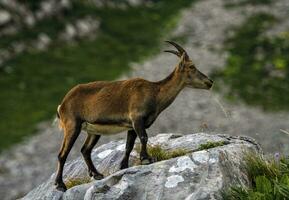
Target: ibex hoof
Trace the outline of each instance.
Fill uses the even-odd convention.
[[[124,163],[121,163],[120,168],[121,170],[124,169],[128,168],[128,164],[126,163],[122,164]]]
[[[97,174],[92,177],[96,180],[100,180],[104,178],[105,177],[101,174]]]
[[[148,157],[150,158],[145,158],[141,160],[141,164],[144,165],[146,165],[156,162],[156,159],[152,157]]]
[[[96,173],[90,172],[90,176],[94,178],[96,180],[100,180],[104,178],[104,176],[102,174],[98,173]]]
[[[64,183],[55,183],[56,187],[56,189],[60,191],[65,192],[67,189]]]

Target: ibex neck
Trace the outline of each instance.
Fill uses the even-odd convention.
[[[160,107],[159,108],[160,112],[166,108],[172,103],[179,93],[184,87],[184,82],[182,78],[178,72],[176,68],[169,76],[162,80],[156,83],[159,84],[160,89],[158,95],[158,99]]]

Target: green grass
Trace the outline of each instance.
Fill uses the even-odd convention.
[[[199,151],[204,150],[217,147],[220,146],[222,146],[226,144],[226,143],[225,141],[211,142],[209,140],[209,142],[202,144],[200,144],[199,148],[196,150]]]
[[[69,189],[75,186],[83,184],[89,183],[91,182],[91,178],[89,177],[79,177],[77,178],[70,178],[65,181],[65,186],[66,184],[67,189]]]
[[[230,0],[226,0],[224,6],[227,8],[232,8],[240,6],[253,5],[253,6],[260,5],[269,5],[274,1],[270,0],[241,0],[234,2],[233,2]]]
[[[166,150],[161,147],[161,145],[147,145],[147,150],[148,154],[154,158],[157,161],[167,160],[173,158],[182,156],[192,152],[192,151],[181,148],[174,149],[170,150]],[[196,151],[206,150],[207,149],[213,148],[227,144],[225,141],[221,141],[217,142],[208,142],[200,145],[199,147]],[[141,145],[139,144],[137,144],[135,148],[136,152],[139,154],[141,149]],[[136,162],[137,165],[140,164],[138,160]]]
[[[39,23],[33,28],[28,30],[24,30],[21,34],[9,39],[9,45],[12,41],[23,40],[31,40],[39,30],[51,36],[57,33],[62,26],[66,21],[72,21],[82,16],[89,15],[96,17],[101,21],[100,31],[96,39],[92,40],[81,40],[75,45],[64,44],[56,40],[46,52],[38,52],[32,51],[26,52],[10,60],[4,64],[4,68],[0,72],[0,135],[2,139],[0,141],[0,151],[23,139],[24,137],[35,133],[35,125],[43,120],[50,119],[55,114],[57,106],[67,91],[76,84],[81,83],[98,80],[112,80],[116,78],[121,74],[128,71],[130,62],[140,62],[145,58],[158,52],[163,40],[167,37],[169,32],[177,23],[179,11],[191,4],[194,0],[172,1],[167,1],[163,0],[158,2],[152,7],[130,7],[126,10],[105,8],[99,9],[93,7],[86,4],[81,1],[74,1],[73,4],[74,9],[66,11],[62,17],[63,19],[54,24],[59,19],[53,18]],[[1,40],[0,44],[4,45],[5,41]]]
[[[168,150],[163,149],[160,145],[147,145],[147,150],[148,154],[152,157],[157,161],[167,160],[173,158],[183,156],[189,153],[191,152],[185,149],[180,148],[176,149]],[[141,147],[141,145],[139,144],[137,145],[136,145],[135,149],[137,153],[140,153]],[[141,163],[136,163],[139,164]]]
[[[243,186],[233,186],[227,190],[224,194],[224,200],[284,200],[289,199],[289,159],[284,157],[275,157],[265,158],[259,155],[254,154],[250,153],[246,153],[244,166],[248,174],[251,183],[251,187],[248,188]]]
[[[284,95],[289,93],[289,81],[288,77],[289,73],[289,36],[288,32],[277,36],[270,37],[263,34],[278,21],[274,16],[264,13],[259,13],[250,17],[241,25],[233,30],[235,33],[232,37],[228,38],[225,44],[228,55],[225,68],[223,70],[215,72],[212,76],[217,80],[216,88],[226,92],[225,96],[232,101],[242,101],[250,105],[260,107],[268,111],[272,111],[289,110],[289,95]]]

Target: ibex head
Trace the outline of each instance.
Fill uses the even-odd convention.
[[[180,59],[180,61],[178,65],[178,69],[182,75],[183,79],[184,77],[185,86],[188,87],[202,89],[209,89],[213,86],[213,81],[210,79],[204,74],[197,69],[190,58],[189,57],[186,51],[179,45],[174,42],[170,41],[165,41],[167,42],[174,46],[178,51],[172,50],[167,50],[164,52],[169,52],[174,54],[178,56]]]

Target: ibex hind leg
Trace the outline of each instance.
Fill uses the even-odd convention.
[[[63,171],[64,165],[66,161],[68,155],[77,138],[78,137],[81,130],[81,122],[79,122],[76,120],[74,121],[69,121],[65,123],[64,124],[64,136],[61,148],[60,149],[58,156],[58,168],[56,177],[55,181],[56,189],[63,191],[67,191],[65,190],[67,189],[63,181]]]
[[[93,148],[96,144],[98,141],[100,137],[100,135],[93,135],[88,133],[88,135],[85,142],[84,143],[81,149],[81,152],[88,168],[89,175],[95,179],[98,180],[103,178],[103,175],[98,172],[95,167],[91,159],[91,152]]]

